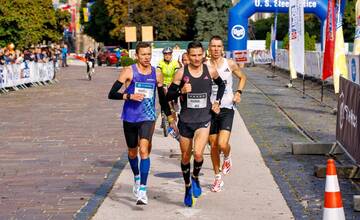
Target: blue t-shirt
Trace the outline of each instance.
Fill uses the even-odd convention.
[[[66,57],[68,52],[68,49],[66,48],[62,48],[62,57]]]

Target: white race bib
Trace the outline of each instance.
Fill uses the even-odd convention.
[[[135,85],[135,89],[134,93],[137,94],[143,94],[144,96],[144,98],[153,98],[154,96],[154,91],[155,87],[153,83],[148,83],[136,82]]]
[[[191,108],[196,109],[206,108],[207,106],[207,93],[188,93],[187,96],[187,108]]]

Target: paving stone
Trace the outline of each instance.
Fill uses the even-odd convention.
[[[59,83],[43,87],[35,87],[25,90],[21,90],[0,96],[0,119],[0,186],[0,219],[72,219],[74,213],[80,209],[102,183],[105,175],[109,172],[120,155],[126,150],[122,133],[122,125],[118,115],[122,106],[121,102],[115,102],[107,100],[107,94],[118,74],[115,69],[103,68],[98,69],[93,81],[84,80],[85,67],[70,67],[61,70],[59,74]]]

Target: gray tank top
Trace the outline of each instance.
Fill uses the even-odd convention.
[[[211,76],[207,67],[204,63],[203,65],[203,72],[201,76],[197,78],[193,77],[190,73],[187,64],[184,68],[184,72],[181,84],[190,83],[192,87],[191,93],[183,94],[180,96],[181,110],[179,118],[182,122],[189,123],[197,123],[206,122],[210,121],[211,117],[211,104],[210,99],[212,88],[212,81]]]

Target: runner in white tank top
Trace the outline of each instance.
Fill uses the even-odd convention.
[[[234,116],[234,103],[239,103],[241,99],[241,94],[246,82],[246,75],[242,73],[238,65],[232,60],[223,58],[223,53],[224,49],[222,40],[218,35],[211,38],[209,45],[210,59],[208,62],[209,65],[216,68],[220,76],[226,84],[226,88],[220,104],[220,113],[216,115],[213,113],[210,130],[209,142],[211,146],[211,157],[215,175],[215,179],[210,191],[219,192],[224,184],[221,178],[220,169],[220,151],[224,153],[224,158],[222,168],[222,173],[226,174],[230,171],[231,165],[229,140]],[[235,94],[233,91],[233,81],[232,79],[233,75],[240,79]],[[213,91],[217,91],[217,87],[213,85]],[[216,99],[211,95],[211,102]]]
[[[217,66],[216,69],[220,76],[223,80],[226,86],[225,90],[224,95],[221,101],[220,108],[222,108],[233,109],[234,103],[233,97],[234,98],[233,90],[232,85],[233,87],[233,81],[232,72],[230,67],[226,58],[219,57],[221,58],[223,63],[221,66]],[[218,88],[218,86],[217,85],[213,83],[212,90],[211,100],[212,104],[216,99],[216,96]],[[207,63],[208,65],[212,65],[210,60],[208,60]]]

